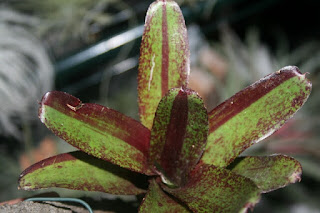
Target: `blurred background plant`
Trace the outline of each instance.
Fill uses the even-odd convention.
[[[37,103],[46,91],[54,89],[65,91],[78,97],[85,102],[96,102],[118,110],[138,120],[136,83],[139,49],[145,13],[151,1],[133,0],[68,0],[49,0],[45,1],[29,0],[21,1],[7,0],[0,3],[0,150],[0,202],[20,197],[32,196],[29,192],[18,191],[16,181],[22,169],[35,162],[58,153],[69,151],[74,148],[56,138],[41,125],[37,118]],[[191,68],[190,87],[198,91],[204,99],[209,110],[238,91],[262,77],[287,65],[297,65],[302,72],[308,72],[313,85],[313,91],[308,101],[301,111],[280,130],[266,141],[252,147],[244,154],[259,155],[277,153],[283,153],[295,157],[302,163],[303,169],[302,182],[263,196],[254,212],[319,212],[320,183],[320,164],[319,125],[320,101],[319,90],[320,48],[319,14],[316,9],[320,2],[312,0],[303,1],[273,0],[179,0],[188,28],[191,57]],[[98,193],[79,193],[68,190],[57,190],[60,196],[90,196],[98,200],[102,198],[114,200],[118,198]],[[121,206],[125,202],[135,207],[136,197],[121,197]],[[304,10],[309,12],[303,16],[299,13]]]
[[[1,8],[0,11],[0,95],[0,128],[1,140],[0,145],[1,167],[1,181],[0,190],[4,192],[6,188],[12,189],[4,194],[9,195],[13,192],[15,183],[12,177],[18,175],[20,167],[16,163],[17,150],[19,146],[25,150],[29,158],[34,159],[31,154],[33,135],[37,137],[42,135],[33,130],[38,129],[37,114],[37,102],[41,97],[45,91],[52,89],[54,73],[52,64],[41,41],[32,34],[31,32],[40,21],[32,17],[15,12],[7,8]],[[6,198],[1,193],[0,199]],[[4,137],[8,138],[5,141]]]

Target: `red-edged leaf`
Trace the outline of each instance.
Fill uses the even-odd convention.
[[[136,195],[145,192],[145,190],[138,187],[134,182],[138,183],[142,180],[146,180],[145,176],[128,170],[91,156],[79,151],[75,152],[67,153],[51,157],[41,161],[33,165],[21,173],[19,180],[19,188],[26,190],[32,190],[44,188],[55,187],[65,188],[77,190],[92,191],[99,191],[114,194]]]
[[[146,162],[150,135],[150,131],[138,122],[114,110],[95,104],[82,104],[80,100],[68,94],[61,92],[55,91],[48,93],[43,97],[39,111],[39,118],[44,124],[58,136],[66,141],[70,144],[89,154],[137,172],[148,174],[153,174],[148,170]]]
[[[238,212],[244,209],[251,208],[259,201],[260,195],[260,191],[250,179],[238,175],[225,169],[216,167],[212,165],[207,165],[199,164],[191,173],[187,184],[183,187],[174,189],[164,186],[163,187],[166,191],[185,203],[193,212]]]
[[[208,129],[208,120],[207,113],[202,100],[193,90],[176,88],[169,91],[169,92],[160,102],[156,114],[153,126],[151,131],[150,148],[149,163],[155,166],[155,168],[162,176],[165,182],[178,186],[183,185],[189,172],[198,162],[205,146]]]
[[[153,212],[162,213],[167,213],[171,212],[182,213],[186,212],[186,213],[190,212],[187,208],[182,205],[168,195],[160,188],[155,179],[152,179],[150,182],[149,189],[139,209],[139,213],[149,213]]]
[[[259,156],[241,157],[236,159],[233,163],[229,165],[231,170],[236,173],[251,179],[264,193],[284,187],[290,183],[294,183],[301,180],[302,168],[300,163],[294,159],[290,157],[282,155],[274,155],[272,156]]]
[[[211,164],[222,167],[226,166],[236,158],[239,154],[252,145],[267,137],[282,126],[287,119],[291,118],[296,111],[302,106],[307,99],[311,91],[311,84],[305,75],[301,74],[297,67],[285,67],[280,70],[267,76],[236,94],[218,106],[209,113],[209,126],[210,126],[207,146],[202,158],[204,163]]]
[[[155,112],[158,104],[162,97],[166,94],[169,89],[177,87],[187,86],[187,80],[189,73],[189,49],[187,36],[187,32],[183,16],[178,5],[174,1],[169,0],[165,1],[157,1],[150,5],[146,17],[145,24],[145,28],[141,43],[139,64],[138,85],[139,109],[140,117],[142,124],[151,129]]]

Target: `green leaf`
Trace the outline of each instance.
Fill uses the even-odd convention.
[[[290,183],[294,183],[301,180],[302,168],[300,163],[294,159],[290,157],[282,155],[275,155],[271,156],[257,156],[243,157],[237,158],[234,162],[229,165],[230,170],[238,174],[246,177],[251,179],[264,193],[284,187]]]
[[[191,173],[187,184],[183,187],[174,189],[164,186],[163,188],[168,192],[176,197],[183,202],[194,212],[238,212],[243,209],[251,208],[259,201],[260,195],[260,191],[250,179],[238,175],[228,170],[210,165],[199,164]]]
[[[147,167],[147,161],[146,163],[150,137],[150,131],[138,122],[114,110],[95,104],[82,104],[80,100],[68,94],[61,92],[55,91],[53,92],[48,92],[42,99],[39,111],[39,118],[44,124],[58,136],[66,141],[70,144],[89,154],[113,163],[122,167],[138,172],[148,174],[153,174]]]
[[[218,106],[209,113],[209,134],[206,149],[203,155],[202,159],[204,163],[224,167],[233,161],[239,154],[252,145],[267,137],[282,126],[306,101],[311,91],[311,84],[305,75],[301,74],[297,67],[285,67],[278,71],[265,77],[248,87],[238,93]]]
[[[91,156],[79,151],[75,152],[67,153],[51,157],[37,163],[28,168],[20,175],[19,182],[19,189],[32,190],[44,188],[55,187],[65,188],[77,190],[92,191],[98,191],[115,194],[137,195],[135,194],[145,193],[145,190],[134,184],[133,181],[140,180],[146,180],[145,176],[128,170]]]
[[[187,86],[187,79],[190,71],[189,62],[189,48],[187,36],[187,32],[183,16],[179,7],[174,1],[168,0],[166,1],[157,1],[151,4],[147,12],[145,23],[145,28],[141,43],[139,64],[138,85],[139,109],[140,117],[142,124],[151,129],[155,112],[158,104],[162,97],[166,94],[169,89],[178,87]]]
[[[187,208],[180,204],[179,203],[164,192],[157,183],[155,179],[151,179],[148,192],[147,193],[139,209],[139,213],[148,213],[153,212],[162,213],[177,212],[182,213],[186,212],[186,213],[190,212]]]
[[[170,90],[168,94],[161,100],[157,109],[153,126],[151,133],[149,162],[162,177],[165,182],[176,186],[180,186],[184,184],[188,174],[198,162],[202,154],[205,147],[208,131],[208,120],[207,111],[202,100],[197,94],[197,93],[189,89],[176,88]]]

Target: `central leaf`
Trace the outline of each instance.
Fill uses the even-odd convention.
[[[169,91],[167,95],[163,97],[158,106],[155,117],[151,133],[149,162],[160,175],[165,183],[175,186],[180,186],[185,183],[189,172],[198,162],[205,147],[208,131],[208,122],[207,111],[201,98],[193,90],[176,88]]]

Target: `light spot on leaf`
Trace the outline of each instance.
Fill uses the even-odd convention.
[[[154,62],[155,54],[153,54],[152,59],[152,66],[150,71],[150,75],[148,85],[148,89],[150,92],[150,87],[153,75],[153,71],[155,66],[155,60]]]

